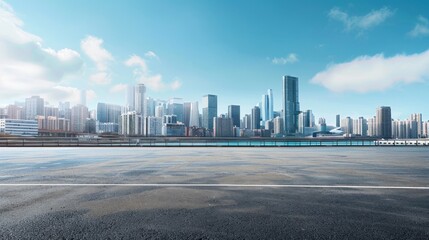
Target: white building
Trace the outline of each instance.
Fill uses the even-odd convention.
[[[7,134],[19,136],[37,136],[38,134],[38,122],[35,120],[27,120],[7,119],[0,119],[0,133],[3,134]]]

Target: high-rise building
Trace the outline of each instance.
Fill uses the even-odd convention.
[[[190,115],[189,126],[194,127],[199,127],[201,126],[200,121],[200,116],[199,112],[198,103],[197,101],[191,103]]]
[[[269,98],[268,94],[264,94],[263,96],[262,94],[261,109],[261,117],[263,122],[269,120]]]
[[[169,115],[176,115],[178,121],[183,123],[184,121],[184,108],[183,99],[181,98],[170,98],[168,104],[167,111]]]
[[[274,119],[273,100],[273,91],[272,89],[268,89],[267,91],[269,104],[268,109],[268,120],[270,120]]]
[[[320,126],[320,130],[321,132],[325,132],[327,131],[327,127],[326,120],[325,118],[319,118],[319,121],[318,122]]]
[[[162,122],[162,118],[149,116],[150,117],[147,117],[148,126],[147,127],[147,136],[162,136],[162,128],[163,124]]]
[[[341,125],[340,114],[337,114],[336,117],[336,125],[335,125],[337,128],[341,126],[340,123]]]
[[[127,85],[126,100],[126,111],[134,111],[135,109],[135,86],[133,85]]]
[[[422,114],[420,113],[413,113],[415,114],[411,114],[410,119],[411,120],[416,122],[417,124],[417,136],[418,138],[422,137],[423,133],[423,127]]]
[[[282,118],[278,116],[275,118],[274,119],[274,134],[277,135],[282,135],[284,132],[284,125],[283,118]]]
[[[155,111],[156,103],[154,99],[150,97],[147,97],[145,102],[146,106],[145,108],[146,110],[146,117],[153,116],[155,116]]]
[[[353,120],[353,134],[360,136],[367,136],[368,132],[368,124],[366,119],[362,117],[360,117],[358,118]]]
[[[71,113],[70,102],[59,102],[59,107],[58,105],[59,112],[59,116],[60,118],[64,118],[70,120],[71,120]]]
[[[213,131],[213,118],[217,116],[217,97],[218,96],[209,94],[204,96],[203,95],[202,104],[202,109],[203,113],[202,120],[202,127],[206,128],[211,131]]]
[[[30,98],[26,98],[25,101],[25,118],[29,120],[34,120],[36,116],[41,115],[39,116],[44,116],[44,99],[38,96],[33,96]]]
[[[240,106],[238,105],[229,105],[228,108],[228,117],[232,119],[233,125],[233,126],[240,127]]]
[[[96,115],[97,117],[97,121],[98,121],[102,123],[114,123],[118,124],[121,113],[121,106],[112,104],[102,103],[98,103],[97,106],[97,111]]]
[[[311,110],[301,112],[298,116],[298,132],[301,134],[303,134],[307,132],[306,129],[313,128],[315,127],[314,116]]]
[[[96,132],[100,133],[109,132],[114,133],[118,133],[119,129],[119,124],[121,116],[122,109],[121,106],[117,105],[110,104],[104,103],[98,103],[97,105],[96,116],[97,121],[96,124]]]
[[[146,111],[145,106],[146,108],[145,100],[146,102],[145,91],[146,93],[146,88],[144,84],[138,84],[135,88],[135,109],[136,113],[142,115],[142,117],[145,117]]]
[[[88,108],[85,106],[80,104],[75,106],[71,109],[71,130],[74,132],[85,132],[86,123],[87,119],[89,116]]]
[[[183,105],[183,118],[185,126],[188,127],[190,126],[191,108],[192,103],[190,102],[185,102]]]
[[[119,130],[120,134],[125,135],[142,135],[143,133],[143,119],[141,115],[136,113],[136,111],[133,111],[121,114],[120,128]]]
[[[233,130],[233,126],[232,119],[228,117],[222,116],[221,117],[217,117],[213,118],[213,124],[214,128],[213,135],[215,137],[233,137],[234,135]]]
[[[245,116],[243,118],[243,127],[241,128],[246,129],[252,129],[252,125],[251,116],[250,114],[245,114]]]
[[[252,108],[251,121],[251,129],[261,129],[261,124],[260,126],[261,119],[260,108],[257,106],[256,106]]]
[[[367,136],[368,136],[372,137],[377,135],[376,130],[376,118],[375,116],[373,117],[368,119],[367,122],[368,129],[367,132]]]
[[[14,105],[9,105],[5,108],[6,112],[5,115],[7,115],[7,118],[10,119],[22,119],[24,118],[22,108],[18,106],[13,104]]]
[[[349,117],[347,117],[341,120],[341,128],[344,133],[344,134],[349,135],[353,134],[353,119]]]
[[[290,76],[283,76],[283,99],[282,103],[283,113],[283,117],[285,126],[284,129],[286,134],[295,134],[298,128],[298,115],[300,111],[299,101],[299,97],[298,78]]]
[[[378,108],[377,107],[376,116],[376,124],[377,136],[386,139],[388,139],[392,137],[392,125],[391,112],[391,108],[387,106],[382,106]]]

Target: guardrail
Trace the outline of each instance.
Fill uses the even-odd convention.
[[[332,146],[377,146],[376,141],[365,139],[360,140],[354,139],[298,139],[242,139],[236,138],[236,139],[198,138],[191,139],[183,138],[136,138],[114,139],[105,139],[93,138],[87,139],[71,138],[51,139],[47,138],[43,139],[34,139],[28,138],[22,139],[16,138],[18,139],[0,139],[0,147],[309,147]]]

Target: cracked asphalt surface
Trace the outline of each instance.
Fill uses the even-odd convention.
[[[406,189],[283,188],[261,187],[169,187],[113,186],[10,186],[0,185],[0,239],[429,239],[429,190]],[[193,183],[228,184],[286,184],[400,186],[429,187],[429,147],[345,147],[339,148],[323,147],[316,148],[102,148],[0,148],[0,184],[55,183]]]

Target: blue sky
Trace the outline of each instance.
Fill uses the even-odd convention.
[[[0,52],[1,71],[0,84],[0,106],[33,95],[42,95],[54,105],[59,100],[78,101],[79,88],[88,90],[88,106],[94,109],[96,102],[125,104],[124,84],[147,83],[149,96],[162,99],[180,97],[187,101],[199,101],[207,93],[218,95],[219,113],[226,112],[229,104],[241,104],[242,114],[248,113],[269,87],[274,90],[274,110],[281,110],[281,75],[299,76],[301,110],[312,109],[317,118],[324,117],[332,124],[336,114],[354,117],[375,115],[375,108],[381,105],[391,106],[393,118],[406,119],[411,113],[421,112],[425,120],[429,119],[427,94],[429,89],[429,20],[429,5],[421,1],[179,1],[52,1],[0,0],[0,49],[10,49]]]

